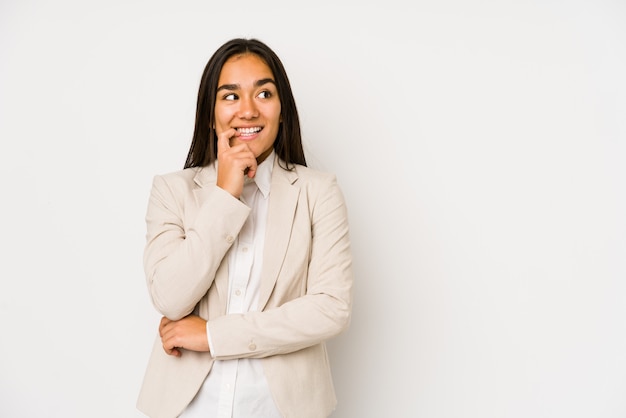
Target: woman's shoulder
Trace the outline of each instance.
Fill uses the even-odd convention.
[[[345,206],[345,204],[342,190],[339,184],[335,173],[326,170],[296,165],[294,170],[297,178],[293,185],[299,188],[302,196],[304,196],[308,202],[311,209],[318,207],[336,207]]]
[[[323,183],[332,182],[336,181],[336,175],[331,172],[319,169],[301,165],[294,165],[297,176],[299,181],[318,183]]]
[[[307,190],[307,193],[313,195],[321,195],[332,194],[340,191],[340,189],[336,174],[326,170],[299,165],[295,165],[294,169],[296,180],[293,185],[302,189]]]
[[[187,168],[154,175],[153,184],[156,187],[166,187],[173,190],[181,190],[179,191],[190,189],[194,187],[196,177],[198,176],[198,173],[202,171],[203,167],[190,167],[192,168]]]
[[[203,167],[192,167],[168,172],[162,173],[155,175],[155,177],[159,177],[167,181],[188,181],[193,179],[202,168]]]

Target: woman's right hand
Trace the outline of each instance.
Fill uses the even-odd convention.
[[[247,144],[238,144],[232,147],[230,145],[230,139],[240,135],[233,127],[219,134],[217,144],[218,169],[217,178],[217,186],[225,190],[238,199],[243,191],[244,179],[246,175],[250,178],[253,178],[257,169],[257,164],[256,157],[250,149]]]
[[[207,321],[196,315],[190,315],[174,322],[163,316],[159,326],[159,333],[161,338],[164,351],[169,355],[180,357],[182,354],[181,349],[203,352],[210,351],[208,341],[206,326]]]

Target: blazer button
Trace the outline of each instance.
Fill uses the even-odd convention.
[[[250,343],[249,347],[248,347],[250,351],[255,351],[256,349],[256,345],[254,343]]]
[[[226,237],[226,242],[230,244],[234,242],[234,237],[230,235],[229,235],[227,236]]]

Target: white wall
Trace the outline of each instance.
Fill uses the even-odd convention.
[[[276,50],[289,72],[301,115],[310,165],[337,173],[349,205],[356,273],[354,313],[351,329],[330,343],[339,404],[334,417],[519,418],[625,417],[626,413],[626,87],[626,5],[618,0],[538,1],[385,1],[378,4],[311,1],[303,6],[243,0],[237,2],[83,1],[4,0],[0,5],[0,255],[0,417],[140,417],[134,405],[159,317],[148,300],[141,263],[145,229],[143,219],[152,175],[182,168],[190,141],[199,76],[212,51],[233,36],[259,37]]]

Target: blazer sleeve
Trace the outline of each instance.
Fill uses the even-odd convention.
[[[306,293],[274,308],[240,314],[230,314],[210,320],[207,325],[213,341],[212,353],[216,359],[259,358],[294,352],[320,343],[338,334],[348,327],[351,315],[353,274],[347,211],[343,196],[334,176],[327,176],[318,189],[311,206],[311,249],[308,271]]]
[[[250,213],[250,208],[216,185],[207,185],[202,190],[202,201],[199,205],[194,194],[194,188],[186,184],[192,180],[171,176],[154,176],[146,217],[147,231],[144,255],[144,268],[150,296],[155,307],[163,315],[173,320],[177,320],[191,313],[195,306],[206,293],[213,282],[217,269]]]

